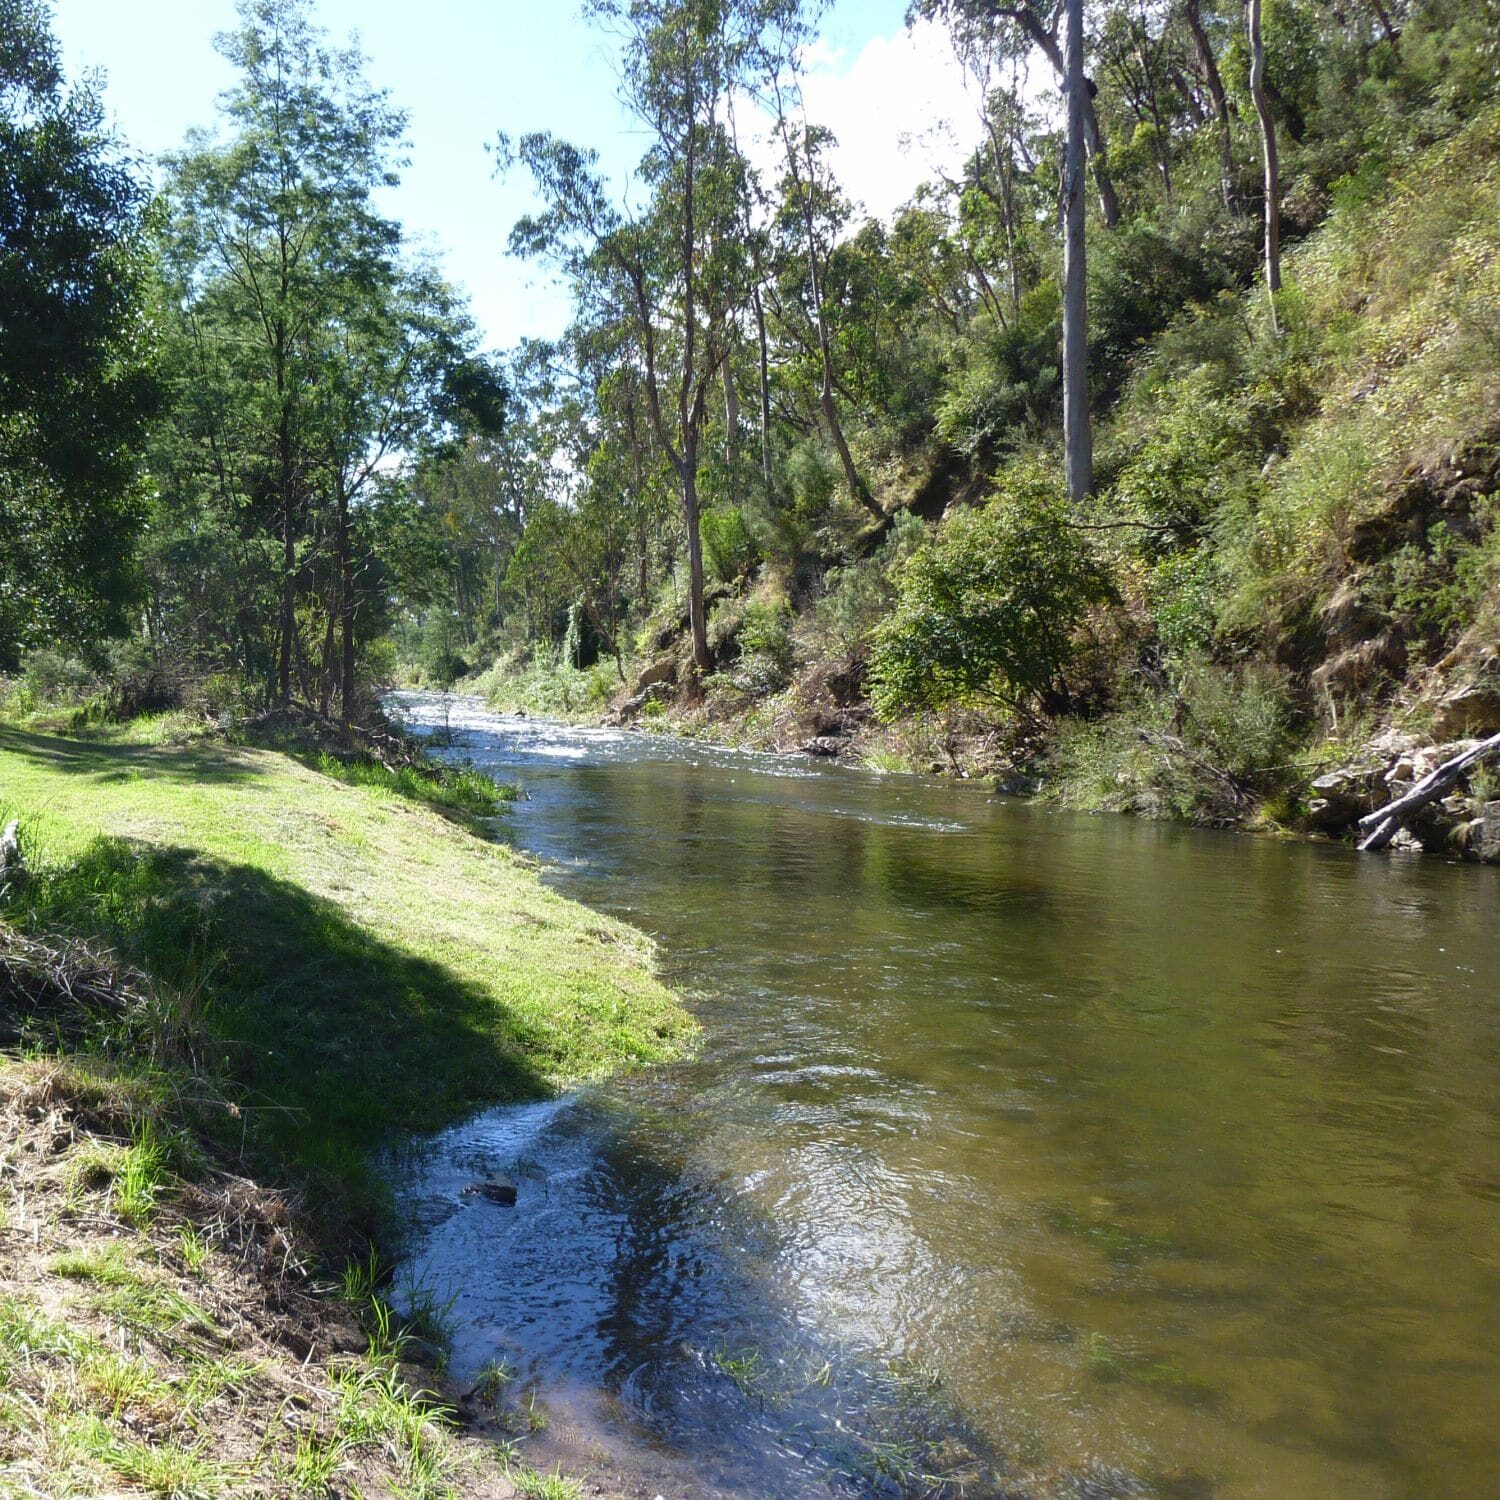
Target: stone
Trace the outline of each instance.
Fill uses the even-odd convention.
[[[494,1174],[462,1188],[462,1196],[483,1198],[487,1201],[506,1207],[515,1206],[517,1199],[517,1187],[510,1180],[497,1174]]]
[[[1471,684],[1452,689],[1434,705],[1433,732],[1436,737],[1465,736],[1487,737],[1500,731],[1500,687],[1487,684]]]
[[[1478,816],[1465,825],[1463,841],[1463,852],[1470,858],[1486,864],[1500,864],[1500,801],[1492,801],[1484,804]]]
[[[1428,747],[1417,751],[1412,758],[1414,779],[1418,782],[1449,761],[1475,748],[1480,741],[1476,739],[1461,739]]]
[[[1021,772],[1013,770],[997,777],[993,785],[997,795],[1013,797],[1033,797],[1040,788],[1039,779]]]
[[[665,683],[655,683],[626,699],[616,711],[616,722],[621,722],[643,711],[648,704],[664,700],[669,692]]]
[[[635,683],[634,694],[639,695],[660,684],[674,684],[677,680],[680,665],[674,656],[663,656],[644,669]]]
[[[1318,828],[1334,831],[1350,826],[1365,814],[1385,805],[1391,800],[1391,789],[1386,782],[1383,764],[1374,763],[1340,768],[1317,778],[1311,783],[1312,800],[1308,809],[1309,820]]]
[[[819,735],[807,741],[800,747],[801,753],[822,758],[835,758],[846,748],[844,739],[827,735]]]

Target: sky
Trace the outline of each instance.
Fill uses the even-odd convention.
[[[408,112],[409,166],[382,208],[402,221],[414,243],[437,254],[450,280],[465,289],[487,348],[503,349],[526,337],[556,337],[568,319],[568,295],[541,267],[506,254],[510,225],[536,205],[524,169],[497,181],[488,145],[501,133],[546,130],[599,150],[604,169],[620,181],[642,154],[645,139],[619,102],[611,42],[580,19],[576,0],[315,0],[316,18],[337,44],[358,33],[368,76]],[[888,217],[931,172],[935,158],[951,162],[978,133],[977,112],[942,30],[928,24],[904,28],[905,0],[834,0],[809,59],[805,92],[810,119],[831,127],[840,142],[833,168],[847,193],[872,213]],[[232,69],[213,49],[213,35],[236,24],[234,0],[55,0],[54,23],[70,79],[92,69],[102,73],[104,101],[120,137],[145,159],[178,148],[189,128],[214,126],[216,97],[232,80]]]

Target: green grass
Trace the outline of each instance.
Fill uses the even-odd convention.
[[[560,1470],[549,1474],[524,1466],[517,1466],[508,1469],[507,1476],[520,1500],[581,1500],[583,1493],[582,1487],[577,1481],[563,1476]]]
[[[473,767],[405,766],[390,768],[373,760],[344,760],[322,751],[315,760],[316,769],[347,784],[369,788],[476,817],[493,817],[518,798],[516,787],[499,782]]]
[[[117,1053],[137,1062],[154,1048],[184,1053],[229,1084],[237,1105],[219,1132],[245,1144],[255,1165],[294,1172],[326,1199],[344,1196],[373,1212],[378,1191],[366,1168],[371,1152],[396,1132],[438,1128],[487,1103],[531,1097],[617,1069],[670,1058],[691,1039],[691,1021],[651,972],[649,945],[640,933],[547,891],[529,863],[385,783],[351,784],[273,751],[208,744],[173,745],[91,742],[0,729],[0,820],[19,814],[32,877],[3,915],[33,933],[73,932],[102,939],[149,977],[160,1042],[128,1035],[130,1018],[111,1022]],[[124,1211],[148,1215],[159,1187],[148,1147],[138,1141],[121,1160],[95,1165],[115,1179]]]

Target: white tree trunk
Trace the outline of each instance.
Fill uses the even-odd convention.
[[[1093,465],[1088,376],[1084,173],[1085,169],[1084,74],[1084,42],[1082,0],[1067,0],[1064,81],[1067,127],[1062,204],[1064,240],[1063,327],[1063,390],[1065,461],[1069,499],[1076,504],[1086,499],[1093,489]]]

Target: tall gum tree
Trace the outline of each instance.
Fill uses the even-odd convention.
[[[735,303],[749,277],[742,225],[746,170],[728,131],[728,100],[744,62],[745,39],[733,29],[738,13],[714,0],[591,0],[585,11],[621,41],[621,96],[645,128],[648,145],[640,170],[650,201],[638,216],[615,206],[597,169],[597,156],[542,133],[523,136],[515,149],[502,137],[501,162],[521,161],[532,173],[547,208],[519,222],[510,237],[513,252],[548,256],[572,277],[582,317],[627,317],[632,328],[649,424],[678,484],[689,564],[689,619],[695,667],[702,673],[712,669],[705,609],[699,487],[710,398],[728,354]]]
[[[1266,56],[1262,31],[1262,0],[1247,0],[1247,27],[1251,58],[1249,85],[1261,131],[1264,174],[1264,211],[1263,256],[1266,286],[1273,327],[1276,323],[1275,297],[1281,288],[1280,249],[1279,162],[1275,122],[1266,87]]]
[[[1092,433],[1088,384],[1089,374],[1087,319],[1086,222],[1083,195],[1085,137],[1083,104],[1087,88],[1084,66],[1083,0],[1065,0],[1066,38],[1064,89],[1067,119],[1062,197],[1064,248],[1063,303],[1063,392],[1065,461],[1069,501],[1079,506],[1093,489]]]
[[[838,458],[847,489],[859,503],[883,521],[884,514],[854,462],[839,409],[831,323],[828,308],[828,269],[832,249],[848,217],[835,184],[824,166],[824,148],[834,143],[830,133],[809,124],[801,90],[800,57],[812,39],[811,28],[800,5],[781,5],[759,30],[755,50],[761,74],[759,81],[782,149],[782,221],[795,224],[805,267],[804,292],[794,300],[803,308],[812,333],[818,365],[818,408]]]
[[[913,0],[908,9],[908,22],[916,18],[945,20],[962,46],[969,47],[984,43],[1013,51],[1034,47],[1044,57],[1062,88],[1067,89],[1068,68],[1065,33],[1069,8],[1068,0],[1048,6],[1036,0],[922,0]],[[1085,75],[1083,88],[1077,93],[1080,124],[1087,154],[1093,169],[1101,218],[1107,228],[1118,225],[1122,211],[1108,163],[1107,146],[1094,106],[1094,83]]]

